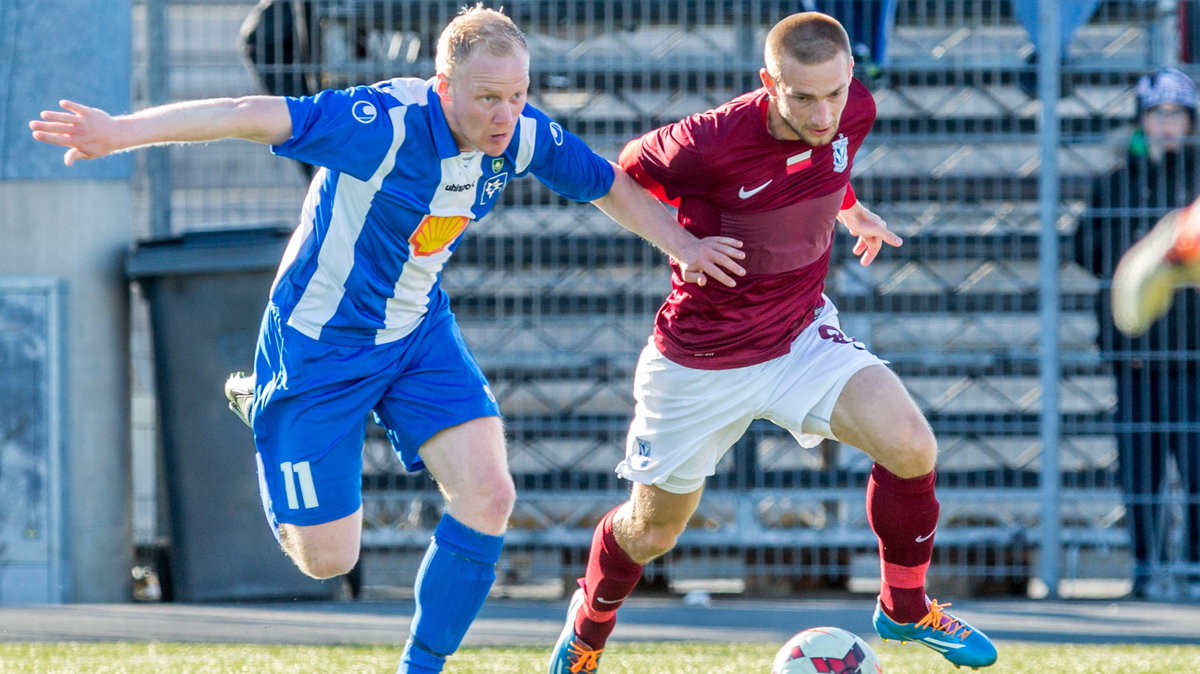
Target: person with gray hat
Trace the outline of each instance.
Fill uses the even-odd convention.
[[[1200,594],[1200,432],[1192,430],[1200,420],[1200,360],[1195,355],[1200,349],[1200,296],[1193,292],[1179,293],[1174,306],[1141,334],[1132,335],[1119,329],[1113,315],[1110,283],[1121,256],[1171,212],[1190,204],[1200,195],[1200,154],[1190,140],[1195,128],[1197,102],[1195,82],[1180,70],[1165,67],[1141,77],[1135,85],[1136,117],[1123,165],[1094,182],[1089,209],[1078,226],[1072,245],[1074,261],[1101,280],[1101,296],[1096,306],[1099,321],[1098,344],[1102,359],[1111,362],[1116,385],[1115,427],[1120,478],[1135,565],[1132,592],[1138,598],[1166,597],[1172,581],[1183,581],[1189,590]],[[1184,505],[1183,538],[1168,535],[1164,492],[1170,462],[1174,462],[1189,500]],[[1171,540],[1182,540],[1182,550],[1172,551]],[[1170,564],[1182,560],[1183,566]]]

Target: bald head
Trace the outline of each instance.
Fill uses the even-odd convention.
[[[778,22],[767,35],[764,51],[764,64],[769,73],[777,79],[780,75],[785,57],[801,65],[815,65],[825,63],[843,53],[851,60],[851,47],[847,32],[837,20],[825,14],[817,12],[804,12],[791,15]]]

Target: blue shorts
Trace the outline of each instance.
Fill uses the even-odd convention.
[[[264,509],[273,527],[281,523],[313,525],[332,521],[354,513],[362,504],[362,450],[368,413],[374,412],[376,421],[384,428],[395,452],[409,471],[424,468],[417,450],[438,431],[481,417],[500,416],[498,405],[482,372],[464,342],[452,314],[446,311],[427,317],[413,333],[396,342],[365,347],[334,345],[315,340],[282,323],[277,307],[270,306],[264,316],[255,364],[256,386],[252,416]]]

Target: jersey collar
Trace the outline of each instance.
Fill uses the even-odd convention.
[[[435,90],[436,78],[430,78],[427,82],[428,87],[429,113],[430,127],[433,135],[434,145],[439,158],[444,159],[457,156],[463,152],[458,147],[451,132],[442,107],[440,98]]]

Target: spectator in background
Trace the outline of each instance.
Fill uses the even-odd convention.
[[[321,90],[317,55],[319,46],[313,3],[307,0],[260,0],[242,24],[239,35],[249,72],[262,92],[277,96],[312,96]],[[352,599],[361,598],[363,584],[361,559],[345,576],[347,589]],[[294,160],[309,180],[316,173],[316,167],[306,162]]]
[[[319,74],[316,70],[317,34],[313,29],[316,25],[312,2],[292,0],[260,0],[245,20],[240,30],[243,53],[260,89],[269,94],[283,96],[296,96],[313,95],[320,91]]]
[[[261,92],[277,96],[312,96],[321,90],[318,63],[319,36],[316,30],[317,23],[312,2],[307,0],[260,0],[242,23],[239,36],[248,69]],[[313,165],[296,160],[310,180],[316,169]]]
[[[1039,58],[1040,46],[1038,0],[1013,0],[1013,11],[1015,20],[1024,27],[1033,45],[1033,50],[1025,59],[1025,63],[1035,68],[1018,74],[1018,85],[1029,98],[1038,99],[1036,66]],[[1076,30],[1088,22],[1100,4],[1100,0],[1061,0],[1057,3],[1059,13],[1060,57],[1065,63],[1068,55],[1068,46]],[[1064,77],[1062,91],[1067,92],[1070,88],[1069,83]]]
[[[858,75],[869,83],[876,81],[887,66],[889,36],[894,28],[897,0],[810,0],[811,9],[833,16],[845,27],[851,38],[853,54]]]
[[[1179,0],[1176,5],[1176,21],[1178,41],[1178,57],[1182,63],[1195,63],[1200,61],[1200,0]]]
[[[1097,306],[1099,317],[1099,345],[1102,355],[1112,360],[1117,392],[1116,420],[1121,485],[1125,495],[1135,563],[1133,595],[1141,598],[1153,593],[1154,570],[1167,561],[1168,539],[1161,494],[1170,460],[1174,460],[1190,499],[1185,511],[1184,555],[1189,563],[1200,562],[1200,432],[1150,429],[1148,425],[1200,423],[1200,363],[1194,354],[1200,350],[1200,299],[1195,292],[1180,293],[1174,307],[1139,337],[1122,334],[1114,324],[1107,283],[1102,283],[1103,296]],[[1108,175],[1098,178],[1093,188],[1090,207],[1073,238],[1074,261],[1105,282],[1111,280],[1120,256],[1169,212],[1197,199],[1199,174],[1197,149],[1187,142],[1196,122],[1196,90],[1193,81],[1177,69],[1162,69],[1142,77],[1136,85],[1137,117],[1124,164]],[[1193,576],[1193,590],[1200,590],[1200,578]]]

